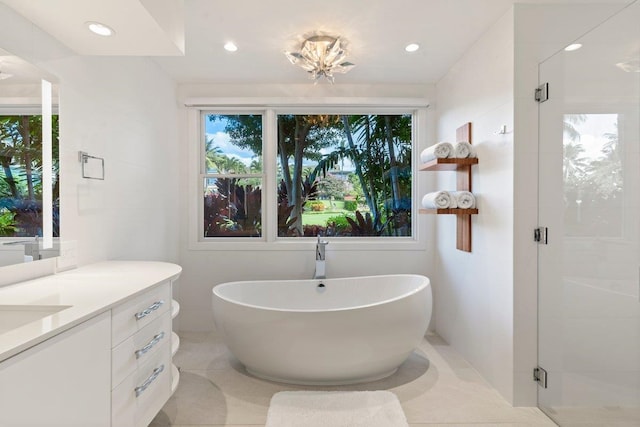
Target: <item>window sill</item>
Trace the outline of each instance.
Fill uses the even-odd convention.
[[[189,243],[189,250],[200,251],[286,251],[315,250],[316,238],[309,237],[305,238],[282,239],[269,242],[263,239],[257,239],[250,241],[229,240],[224,238],[205,241],[193,241]],[[396,250],[407,251],[424,251],[427,244],[410,237],[388,238],[394,241],[387,241],[383,238],[332,238],[324,238],[330,242],[330,250],[335,251],[392,251]]]

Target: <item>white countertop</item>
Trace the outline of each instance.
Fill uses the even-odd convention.
[[[0,362],[20,352],[110,309],[123,301],[167,280],[177,278],[182,270],[179,265],[162,262],[140,261],[105,261],[57,274],[2,287],[0,287],[0,306],[19,305],[28,306],[32,305],[47,306],[61,305],[70,307],[40,319],[0,334]]]

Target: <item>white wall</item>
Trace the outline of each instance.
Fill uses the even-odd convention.
[[[0,38],[3,48],[35,64],[58,77],[60,86],[61,233],[63,241],[77,242],[77,265],[108,259],[143,259],[177,261],[178,207],[175,203],[178,190],[178,153],[177,110],[175,84],[150,60],[142,58],[106,57],[82,57],[74,54],[7,7],[0,3]],[[105,159],[105,181],[82,180],[78,153],[79,149]],[[0,270],[3,281],[22,278],[35,268],[29,264]]]
[[[179,293],[181,308],[179,328],[183,330],[210,330],[214,328],[211,306],[212,286],[228,281],[260,279],[299,279],[312,277],[315,264],[315,243],[309,242],[307,249],[302,251],[216,251],[190,250],[188,245],[189,219],[187,214],[189,178],[188,152],[190,144],[199,143],[188,139],[186,109],[182,110],[181,161],[181,188],[180,205],[186,207],[182,210],[181,225],[180,262],[183,268]],[[315,85],[181,85],[179,91],[181,100],[192,97],[247,97],[292,98],[308,96],[313,97],[372,97],[429,98],[433,96],[433,86],[425,85],[388,86],[363,85],[359,86],[321,84]],[[337,251],[330,244],[327,248],[327,277],[334,277],[394,273],[414,273],[432,276],[433,242],[433,220],[422,215],[419,218],[422,241],[427,250],[375,250],[349,251],[343,250]],[[431,143],[435,117],[429,112],[426,132],[428,136],[421,144],[420,149]],[[429,177],[419,173],[416,180],[423,188]]]
[[[479,213],[472,220],[472,253],[455,250],[456,217],[452,216],[439,216],[437,224],[436,278],[434,282],[435,304],[437,308],[436,331],[449,343],[459,351],[502,395],[511,400],[512,391],[513,341],[513,256],[512,252],[513,232],[513,106],[514,45],[513,10],[502,17],[480,38],[437,84],[438,141],[455,141],[456,128],[467,122],[472,122],[472,141],[478,153],[479,165],[472,168],[473,193],[477,196]],[[439,172],[437,189],[447,190],[456,189],[455,172]],[[502,125],[507,125],[507,134],[495,135]]]
[[[61,76],[61,131],[64,149],[61,153],[61,165],[65,173],[62,177],[62,235],[65,240],[74,239],[78,241],[78,260],[80,264],[113,258],[128,259],[177,260],[178,222],[178,207],[175,203],[178,189],[178,155],[177,110],[173,83],[150,61],[137,58],[71,58],[58,61],[53,65],[57,74]],[[105,159],[105,181],[82,179],[78,154],[79,149]]]

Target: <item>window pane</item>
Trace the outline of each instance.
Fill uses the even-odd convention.
[[[261,237],[261,178],[204,178],[204,237]]]
[[[262,173],[262,115],[233,115],[207,114],[204,121],[205,133],[205,169],[207,174],[235,174]]]
[[[42,166],[42,115],[0,115],[0,237],[27,237],[42,236],[43,229],[42,197],[43,193]],[[53,199],[53,236],[59,236],[59,164],[58,160],[59,140],[58,116],[52,117]]]
[[[278,236],[285,237],[325,235],[350,237],[373,236],[389,237],[396,236],[411,236],[412,190],[411,156],[412,142],[412,115],[278,115]]]

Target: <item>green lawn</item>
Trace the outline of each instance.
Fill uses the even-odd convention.
[[[335,200],[332,202],[328,200],[322,200],[325,206],[325,210],[317,212],[308,210],[302,215],[302,219],[303,225],[320,225],[324,226],[327,224],[327,220],[332,217],[345,215],[349,213],[349,211],[344,210],[344,201],[339,200]]]
[[[315,212],[308,209],[302,216],[303,225],[317,225],[326,226],[328,219],[332,217],[349,215],[353,216],[354,212],[351,212],[344,209],[344,201],[338,200],[331,202],[327,200],[322,200],[325,206],[325,211]],[[363,206],[358,208],[363,212]],[[333,202],[333,208],[331,205]]]

